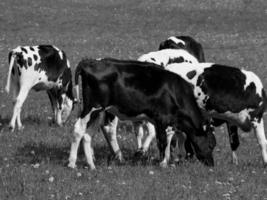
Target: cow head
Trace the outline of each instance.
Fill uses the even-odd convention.
[[[159,46],[159,50],[168,49],[183,49],[185,48],[185,44],[181,42],[176,43],[172,40],[171,39],[167,39],[166,41],[161,42]]]
[[[197,158],[203,163],[208,166],[214,166],[214,161],[212,153],[216,145],[216,140],[213,131],[208,131],[206,135],[196,136],[193,139],[192,137],[192,142],[196,155]]]

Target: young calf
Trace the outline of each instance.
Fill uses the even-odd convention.
[[[198,159],[209,166],[214,164],[212,153],[216,143],[214,135],[210,132],[206,133],[203,129],[203,125],[204,121],[198,106],[197,105],[192,90],[192,86],[179,76],[175,74],[165,70],[154,64],[135,61],[124,61],[112,59],[105,59],[99,60],[85,59],[78,64],[75,74],[75,84],[78,85],[78,77],[81,76],[82,82],[83,108],[80,116],[76,122],[74,128],[74,139],[71,145],[69,161],[69,167],[75,167],[76,163],[78,146],[83,137],[84,149],[87,161],[91,169],[95,168],[93,160],[93,153],[91,145],[91,136],[86,133],[87,124],[91,122],[91,115],[95,112],[100,112],[105,115],[105,112],[109,112],[123,119],[139,120],[146,119],[152,122],[156,125],[157,135],[156,133],[158,147],[160,152],[160,156],[167,158],[163,162],[167,162],[169,158],[169,153],[167,146],[170,142],[169,140],[176,131],[180,130],[186,133],[192,141]]]
[[[232,67],[210,63],[187,64],[183,63],[181,64],[171,64],[166,67],[166,70],[169,70],[181,76],[193,85],[194,89],[194,95],[197,100],[197,102],[203,113],[208,116],[216,119],[220,119],[231,123],[239,127],[244,131],[249,131],[253,128],[256,134],[259,143],[261,147],[264,164],[267,164],[267,143],[264,131],[263,114],[266,108],[266,95],[259,77],[252,72]]]
[[[54,46],[48,45],[40,45],[38,46],[20,46],[12,50],[9,54],[9,68],[6,87],[7,94],[12,89],[14,105],[13,114],[10,124],[12,131],[14,131],[16,122],[19,130],[23,128],[20,117],[21,108],[30,90],[33,89],[37,91],[43,90],[47,90],[48,95],[51,103],[56,123],[61,126],[68,119],[73,107],[74,99],[72,89],[72,78],[70,66],[65,54],[63,51]]]

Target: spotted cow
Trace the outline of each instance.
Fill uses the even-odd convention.
[[[204,131],[203,126],[205,122],[193,95],[192,86],[179,76],[173,73],[163,69],[159,66],[152,63],[148,63],[136,61],[109,59],[93,60],[95,59],[84,59],[78,64],[75,74],[75,81],[76,89],[78,86],[78,78],[81,77],[83,102],[83,108],[81,113],[75,124],[69,159],[69,167],[73,168],[76,166],[77,152],[81,139],[83,138],[84,149],[87,161],[91,169],[95,169],[93,158],[93,151],[91,145],[91,135],[86,132],[87,127],[92,121],[94,112],[104,116],[107,112],[119,117],[120,119],[141,120],[145,119],[148,120],[156,125],[157,132],[156,136],[161,158],[166,158],[162,162],[163,166],[167,163],[170,155],[168,149],[169,140],[175,132],[180,130],[186,133],[193,143],[197,158],[204,163],[208,165],[214,165],[212,153],[216,143],[214,135],[212,133]]]
[[[9,54],[9,68],[6,87],[4,88],[8,94],[12,90],[14,106],[12,118],[10,122],[10,128],[14,131],[17,121],[17,125],[19,130],[23,128],[20,115],[22,106],[30,90],[34,89],[35,91],[46,90],[48,94],[52,107],[55,120],[57,124],[61,126],[68,118],[73,108],[74,100],[72,89],[72,76],[70,66],[65,53],[61,50],[54,46],[48,45],[41,45],[37,46],[19,46],[11,51]]]
[[[254,130],[261,148],[264,164],[267,164],[267,143],[264,131],[263,114],[266,108],[266,95],[261,81],[257,75],[250,71],[243,70],[233,67],[210,63],[199,63],[195,64],[177,63],[166,66],[166,70],[171,71],[179,75],[193,85],[194,89],[194,95],[200,108],[204,114],[209,117],[226,121],[234,125],[239,127],[244,131]]]

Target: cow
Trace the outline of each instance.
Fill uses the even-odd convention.
[[[89,59],[84,59],[78,63],[75,73],[75,84],[78,89],[78,79],[81,75],[82,85],[83,108],[79,117],[74,126],[73,137],[70,153],[68,166],[72,168],[76,167],[77,153],[80,141],[83,137],[83,146],[87,161],[91,169],[95,169],[93,158],[93,151],[91,145],[91,135],[86,133],[87,124],[90,124],[94,113],[99,113],[98,115],[103,115],[107,112],[117,116],[121,119],[141,120],[146,119],[156,125],[156,132],[157,142],[160,154],[160,158],[164,157],[162,164],[167,164],[170,154],[166,145],[169,144],[169,140],[176,131],[184,131],[190,139],[196,152],[196,156],[200,161],[209,166],[213,166],[214,162],[212,152],[216,144],[215,135],[210,132],[205,132],[203,127],[205,123],[192,91],[192,86],[179,76],[173,73],[163,69],[159,66],[152,63],[148,63],[137,61],[119,60],[106,58],[101,60]]]
[[[205,58],[203,48],[201,44],[191,37],[189,36],[171,36],[166,40],[160,43],[159,48],[159,50],[168,49],[183,49],[185,50],[196,58],[197,58],[198,62],[205,62]]]
[[[53,112],[54,119],[58,125],[62,126],[67,120],[74,106],[74,98],[72,90],[72,78],[71,69],[65,53],[55,46],[49,45],[40,45],[38,46],[19,46],[11,51],[9,53],[9,68],[5,90],[8,94],[12,89],[13,101],[14,105],[12,118],[9,125],[12,131],[14,131],[17,121],[18,130],[24,129],[23,128],[20,115],[22,106],[27,97],[30,90],[32,89],[36,91],[46,90],[50,100]]]
[[[190,36],[173,36],[160,43],[159,47],[159,51],[147,53],[139,57],[138,60],[155,63],[160,65],[165,68],[168,65],[172,63],[181,63],[187,61],[190,63],[204,62],[205,62],[205,58],[203,49],[202,45]],[[136,125],[136,133],[137,137],[138,149],[137,154],[144,155],[148,149],[150,144],[152,140],[155,136],[155,132],[152,126],[147,123],[143,123],[142,126],[140,123]],[[230,123],[223,120],[212,118],[212,126],[219,126],[226,122],[228,131],[229,137],[230,146],[232,151],[232,162],[237,165],[238,163],[238,159],[236,151],[240,143],[239,142],[238,131],[238,127]],[[192,157],[194,153],[192,149],[188,140],[185,141],[186,151],[186,157]],[[143,137],[144,128],[145,126],[149,127],[148,131],[148,135],[145,140],[144,145],[140,145]],[[171,53],[166,50],[177,50],[182,51],[178,55],[182,55],[182,58],[175,56],[178,53]],[[195,60],[193,59],[197,59],[197,62]]]
[[[138,58],[138,61],[154,63],[163,67],[169,64],[174,63],[186,62],[191,63],[198,63],[198,60],[192,55],[183,49],[164,49],[164,50],[152,52],[143,55]],[[138,159],[138,157],[143,157],[147,152],[149,148],[150,144],[156,135],[155,128],[152,124],[147,121],[142,122],[138,121],[134,122],[134,126],[137,140],[137,150],[135,155]],[[120,163],[124,160],[119,147],[116,136],[116,132],[118,121],[117,117],[109,117],[106,124],[102,129],[106,138],[108,135],[108,141],[110,141],[111,151],[115,153],[115,157]],[[145,130],[147,130],[148,135],[142,143]]]
[[[266,166],[267,162],[267,143],[264,131],[263,114],[266,109],[266,95],[261,81],[255,73],[234,67],[211,63],[198,63],[194,64],[180,63],[174,63],[166,66],[166,69],[179,75],[194,86],[194,95],[197,101],[197,103],[204,115],[214,119],[219,119],[239,127],[244,131],[249,131],[253,128],[256,135],[261,149],[263,161]]]

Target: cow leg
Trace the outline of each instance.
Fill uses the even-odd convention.
[[[10,126],[13,132],[15,128],[15,124],[17,120],[18,130],[22,130],[23,128],[21,121],[20,115],[21,111],[21,108],[25,100],[28,95],[30,88],[25,86],[22,86],[20,89],[19,93],[15,101],[14,109],[13,110],[13,114],[12,118],[10,122]]]
[[[143,151],[146,152],[147,152],[152,141],[155,137],[156,135],[156,131],[154,125],[151,123],[147,122],[146,124],[148,131],[148,135],[145,140],[143,144]]]
[[[95,169],[94,160],[94,154],[93,149],[91,145],[91,141],[92,139],[90,135],[88,134],[84,134],[84,135],[83,139],[84,137],[83,144],[84,150],[87,161],[87,162],[89,165],[92,171],[93,170]]]
[[[264,124],[263,119],[260,119],[260,121],[255,121],[251,122],[253,123],[254,130],[258,140],[258,142],[261,148],[263,160],[264,164],[267,165],[267,143],[264,131]]]
[[[142,151],[142,140],[144,135],[144,131],[143,124],[139,122],[136,122],[132,125],[134,125],[136,135],[137,143],[137,147],[138,151]]]
[[[185,146],[185,142],[187,138],[185,133],[183,132],[178,132],[180,133],[176,134],[177,135],[178,143],[178,147],[179,151],[178,158],[176,161],[177,162],[179,162],[182,157],[185,157],[182,155],[186,155],[187,151],[186,153]]]
[[[166,131],[167,139],[167,144],[165,148],[164,157],[163,161],[161,161],[160,166],[164,168],[166,168],[168,165],[168,163],[170,159],[170,147],[172,138],[175,133],[176,132],[171,129],[173,129],[172,127],[168,127],[165,131]]]
[[[229,140],[232,152],[232,162],[237,165],[238,165],[238,158],[236,152],[237,149],[240,143],[239,142],[238,131],[238,127],[227,122],[227,127],[229,136]]]
[[[68,167],[73,168],[77,167],[76,166],[76,164],[78,149],[79,145],[82,138],[85,137],[84,148],[85,153],[87,160],[88,163],[91,169],[95,169],[95,166],[93,162],[93,158],[91,144],[91,136],[90,136],[87,134],[86,133],[87,124],[90,120],[92,112],[99,109],[92,108],[90,112],[84,117],[82,118],[78,118],[74,126],[73,139],[72,143],[71,144],[71,148],[70,152],[69,161]],[[86,134],[87,136],[84,135]]]
[[[55,95],[54,95],[52,90],[47,90],[47,93],[50,101],[53,114],[53,122],[56,122],[57,112],[58,112],[57,109],[57,104]]]
[[[105,115],[105,120],[109,121],[104,123],[105,125],[101,127],[102,129],[102,131],[108,144],[110,149],[113,153],[115,155],[115,159],[122,163],[124,160],[124,159],[121,152],[120,148],[117,141],[117,132],[118,118],[112,115],[112,118],[115,118],[111,120],[107,119],[107,118],[111,117],[111,113],[110,115],[109,113]]]

